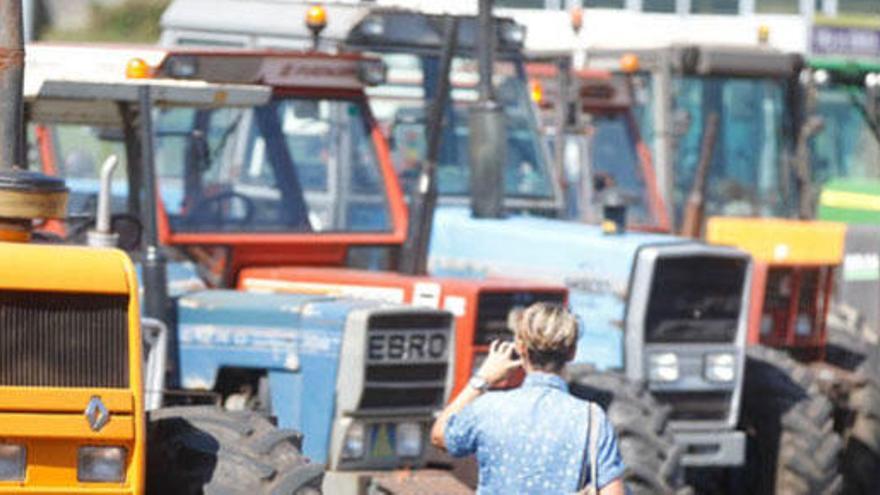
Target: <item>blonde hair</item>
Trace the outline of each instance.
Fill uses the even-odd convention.
[[[573,314],[560,305],[540,302],[533,304],[524,310],[520,308],[512,310],[508,318],[509,325],[514,331],[516,338],[524,344],[529,352],[529,361],[537,367],[549,367],[553,369],[561,369],[574,349],[578,338],[578,322]]]

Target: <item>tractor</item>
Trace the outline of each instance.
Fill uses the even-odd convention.
[[[470,104],[479,100],[477,73],[487,74],[474,60],[481,29],[475,17],[436,15],[361,5],[332,5],[327,8],[327,34],[318,45],[380,54],[388,64],[388,82],[368,89],[372,109],[388,134],[397,169],[410,195],[412,225],[430,225],[429,273],[477,279],[509,276],[568,286],[568,303],[584,323],[575,365],[570,368],[572,390],[603,402],[623,439],[623,452],[638,493],[674,492],[681,484],[678,459],[695,468],[743,464],[746,434],[735,429],[739,415],[751,261],[745,253],[665,235],[634,233],[618,220],[622,209],[609,204],[606,229],[552,217],[564,217],[563,200],[529,96],[522,47],[525,31],[510,19],[493,20],[497,61],[492,72],[505,123],[499,139],[497,121],[468,113]],[[223,42],[243,46],[311,46],[312,34],[278,20],[304,14],[309,5],[250,2],[248,13],[260,21],[244,26],[236,12],[245,13],[238,2],[221,2],[226,15],[206,23],[198,18],[203,2],[178,0],[163,15],[162,43],[188,45]],[[437,210],[423,207],[421,184],[434,183],[439,194]],[[471,158],[468,152],[474,119],[484,119],[473,143],[492,145]],[[448,39],[455,43],[448,82],[442,78]],[[484,213],[500,210],[486,201],[503,196],[502,219]],[[436,181],[422,182],[428,162],[436,166]],[[451,96],[441,108],[424,106],[446,92]],[[503,174],[488,164],[506,155]],[[440,142],[432,144],[430,137],[440,135]]]
[[[852,354],[853,345],[837,345],[852,338],[841,334],[839,326],[825,324],[833,305],[833,278],[842,260],[842,225],[810,222],[818,192],[811,177],[811,151],[822,138],[823,121],[809,110],[813,81],[800,55],[785,53],[766,46],[767,31],[761,29],[757,46],[675,45],[632,52],[592,53],[592,59],[598,67],[619,64],[619,73],[652,93],[651,103],[644,101],[642,129],[673,129],[671,133],[655,133],[659,177],[665,178],[664,196],[671,201],[674,224],[693,237],[704,234],[710,243],[738,247],[751,253],[755,260],[742,421],[756,432],[753,450],[766,456],[752,456],[748,460],[766,464],[767,452],[774,453],[789,475],[776,475],[774,483],[749,484],[758,492],[814,493],[844,490],[862,494],[876,471],[877,457],[864,444],[877,445],[875,418],[880,410],[880,402],[874,400],[879,361],[864,358],[869,346],[861,345],[861,356]],[[771,412],[791,417],[772,433],[815,445],[812,464],[803,467],[801,454],[793,450],[768,448],[764,442],[768,432],[761,419]],[[764,398],[768,393],[781,398],[770,408]],[[631,57],[639,63],[624,64],[624,57]],[[798,415],[801,428],[790,427]],[[788,384],[774,377],[789,376]],[[709,219],[704,230],[704,216],[719,216]],[[775,217],[789,220],[750,217]]]
[[[372,127],[361,81],[381,72],[378,61],[358,56],[272,51],[169,50],[150,48],[33,45],[28,51],[26,105],[35,165],[66,178],[73,192],[64,224],[43,226],[46,232],[76,241],[90,230],[106,231],[109,224],[119,235],[105,241],[125,248],[135,260],[144,298],[144,314],[168,324],[167,365],[169,386],[177,392],[165,395],[165,404],[217,403],[232,414],[275,421],[280,427],[302,431],[302,453],[327,466],[322,487],[327,493],[363,493],[371,485],[416,490],[425,483],[453,493],[462,487],[443,473],[425,471],[419,481],[392,475],[393,470],[423,467],[426,461],[426,426],[449,395],[454,341],[451,312],[402,305],[396,296],[382,301],[367,300],[345,291],[310,288],[273,294],[235,290],[236,282],[244,269],[292,264],[323,266],[381,263],[403,236],[402,202],[386,189],[393,174],[381,158],[383,141]],[[94,157],[113,153],[123,164],[124,175],[104,188],[108,197],[102,202],[97,177],[109,175],[97,169]],[[174,438],[180,449],[200,453],[201,439],[193,435]],[[158,476],[149,480],[154,491],[163,492],[174,481]],[[113,215],[100,223],[91,212],[96,201]],[[269,452],[284,435],[276,435],[255,446]],[[252,122],[250,143],[234,130]],[[182,457],[168,454],[165,463]]]

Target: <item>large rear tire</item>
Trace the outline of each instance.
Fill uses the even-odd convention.
[[[839,461],[842,445],[840,437],[834,430],[833,405],[821,393],[815,383],[811,370],[782,353],[762,346],[750,346],[747,351],[741,418],[742,429],[749,434],[745,474],[740,481],[746,485],[739,491],[752,494],[827,495],[840,493],[842,488]]]
[[[148,493],[175,494],[272,495],[309,495],[319,493],[323,476],[323,466],[309,463],[300,452],[301,436],[297,431],[278,429],[257,413],[245,411],[230,411],[210,406],[198,407],[173,407],[156,410],[149,413],[148,434],[148,465],[147,469]]]
[[[569,374],[571,392],[578,397],[595,402],[602,406],[616,431],[623,459],[627,467],[624,477],[624,482],[632,495],[661,495],[691,493],[684,482],[683,470],[680,464],[681,456],[680,447],[676,446],[668,429],[669,408],[657,402],[642,384],[630,381],[625,376],[614,373],[600,373],[584,369],[572,369]]]

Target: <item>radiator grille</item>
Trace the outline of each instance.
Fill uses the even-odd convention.
[[[474,345],[488,345],[495,339],[508,340],[512,339],[512,334],[508,328],[508,315],[513,308],[520,307],[526,307],[536,302],[545,302],[557,304],[564,304],[565,292],[537,291],[520,291],[516,292],[482,292],[479,297],[476,328],[474,338]]]
[[[444,405],[447,378],[449,371],[449,354],[452,350],[451,317],[443,314],[424,315],[408,313],[398,315],[377,315],[369,319],[368,334],[367,365],[365,376],[365,386],[360,405],[361,409],[412,408],[435,408]]]
[[[681,421],[689,420],[720,421],[726,420],[729,416],[732,396],[730,392],[671,392],[653,391],[655,398],[672,407],[670,419]]]
[[[91,387],[124,388],[129,383],[127,313],[128,297],[123,295],[79,294],[14,291],[0,292],[0,384],[8,386]]]

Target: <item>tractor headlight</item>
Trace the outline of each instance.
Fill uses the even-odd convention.
[[[735,361],[734,355],[730,353],[715,353],[704,356],[704,376],[707,380],[715,382],[730,382],[734,380],[736,374]]]
[[[654,353],[649,356],[649,378],[651,381],[666,382],[672,382],[678,380],[680,375],[679,369],[678,356],[674,353],[669,352],[667,353]]]
[[[365,452],[366,429],[364,424],[359,422],[354,422],[349,426],[344,439],[342,454],[343,459],[355,459],[363,457]]]
[[[796,335],[800,337],[804,337],[809,336],[812,332],[812,323],[809,315],[799,314],[796,319],[795,324],[795,331]]]
[[[25,479],[26,465],[26,449],[23,445],[13,444],[0,444],[0,481],[21,481]]]
[[[127,451],[124,447],[87,446],[78,448],[77,480],[83,482],[122,482],[125,478],[125,463]]]
[[[417,457],[421,454],[422,448],[422,428],[420,424],[412,422],[399,423],[396,428],[396,441],[395,450],[398,457]]]

